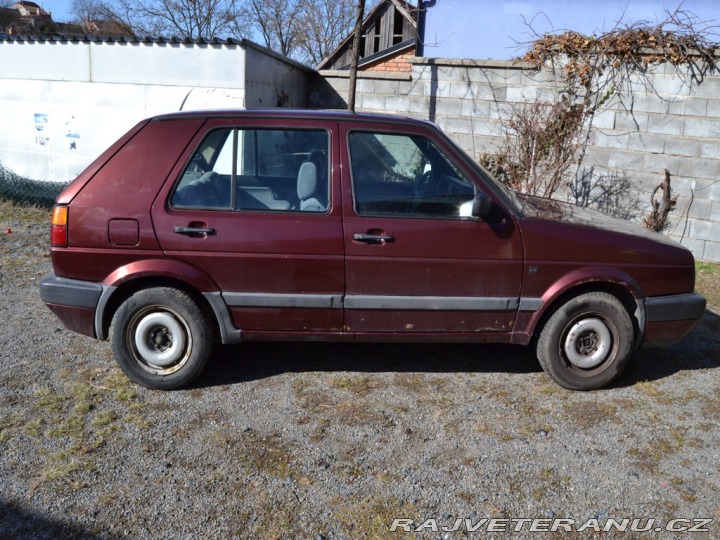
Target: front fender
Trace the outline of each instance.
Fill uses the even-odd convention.
[[[542,305],[540,309],[529,314],[525,319],[524,324],[518,325],[517,330],[530,338],[536,330],[538,324],[546,313],[551,313],[557,306],[557,301],[565,294],[575,289],[584,288],[592,288],[592,284],[597,284],[598,289],[606,288],[608,285],[621,287],[634,297],[636,310],[634,314],[638,322],[638,328],[641,335],[645,325],[645,312],[644,305],[641,301],[645,296],[644,291],[635,279],[626,272],[615,267],[595,266],[585,266],[566,273],[556,279],[543,291],[536,291],[542,300]],[[537,296],[529,292],[523,296]]]

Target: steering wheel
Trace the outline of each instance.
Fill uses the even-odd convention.
[[[423,199],[428,191],[429,187],[433,182],[433,174],[432,170],[426,170],[422,175],[418,181],[415,187],[416,199]]]
[[[415,196],[407,211],[411,213],[415,213],[421,205],[425,199],[425,197],[429,190],[431,184],[433,184],[433,178],[434,178],[432,170],[428,170],[423,173],[414,187]]]

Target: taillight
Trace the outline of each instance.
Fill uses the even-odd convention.
[[[68,206],[55,206],[53,209],[51,223],[51,247],[68,247],[68,231],[67,227],[68,221]]]

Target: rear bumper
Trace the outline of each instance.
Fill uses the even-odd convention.
[[[42,278],[39,285],[40,296],[42,300],[56,315],[67,329],[96,338],[94,320],[97,307],[104,289],[100,284],[84,281],[58,277],[51,272]]]
[[[657,347],[667,346],[678,341],[684,337],[704,314],[706,306],[706,298],[696,293],[682,294],[648,298],[644,299],[646,325],[642,347]]]

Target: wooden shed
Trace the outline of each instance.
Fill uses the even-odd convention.
[[[384,0],[370,12],[363,22],[360,49],[359,69],[364,70],[401,71],[405,63],[409,71],[410,64],[402,61],[405,57],[414,56],[417,44],[417,17],[418,9],[404,0]],[[342,70],[349,69],[352,54],[353,34],[349,34],[331,54],[317,66],[317,70]]]

